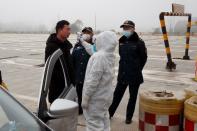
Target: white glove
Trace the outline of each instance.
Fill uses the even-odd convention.
[[[79,40],[79,42],[83,43],[85,41],[82,36],[81,36]]]
[[[89,103],[89,98],[90,100],[89,96],[83,96],[82,99],[82,104],[81,105],[83,109],[88,109]]]
[[[87,34],[82,34],[81,32],[77,32],[77,41],[83,43],[83,42],[88,40],[91,39],[91,36]]]
[[[83,42],[82,33],[81,32],[77,32],[77,42]]]
[[[94,34],[92,38],[92,43],[95,44],[96,42],[96,36]]]
[[[91,38],[92,37],[88,34],[83,34],[82,37],[84,41],[89,41]]]

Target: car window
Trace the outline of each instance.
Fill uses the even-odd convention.
[[[24,108],[14,99],[5,91],[2,89],[0,89],[0,131],[51,131],[39,121],[31,114]]]

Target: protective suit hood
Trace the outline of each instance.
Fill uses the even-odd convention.
[[[118,43],[117,37],[115,33],[111,31],[107,31],[100,33],[96,38],[96,43],[95,41],[97,51],[103,51],[109,53],[113,53]]]

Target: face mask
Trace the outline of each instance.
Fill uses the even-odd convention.
[[[128,38],[132,35],[133,35],[134,32],[132,31],[123,31],[123,35],[127,37]]]
[[[93,53],[97,52],[96,48],[96,44],[93,44],[92,47],[92,51]]]
[[[88,41],[92,38],[91,37],[89,34],[83,34],[82,36],[83,40]]]

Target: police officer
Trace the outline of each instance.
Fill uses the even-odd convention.
[[[119,27],[124,29],[123,30],[123,35],[119,40],[119,52],[120,58],[119,65],[118,80],[116,88],[114,94],[113,102],[109,109],[110,119],[114,114],[122,98],[127,87],[128,86],[129,86],[129,90],[130,96],[127,107],[126,119],[125,123],[129,125],[132,121],[133,113],[134,113],[138,90],[140,86],[143,82],[143,78],[142,71],[145,64],[147,60],[147,50],[145,44],[143,40],[139,38],[138,34],[135,31],[135,25],[133,21],[127,20]]]
[[[81,41],[78,41],[75,46],[72,53],[74,66],[75,72],[75,77],[76,87],[78,98],[79,110],[79,114],[82,114],[83,112],[81,105],[82,99],[83,82],[84,83],[86,69],[88,61],[90,57],[90,56],[87,52],[83,45],[82,45]],[[85,27],[82,31],[82,36],[81,36],[83,40],[90,44],[92,44],[92,41],[93,31],[91,27]]]

